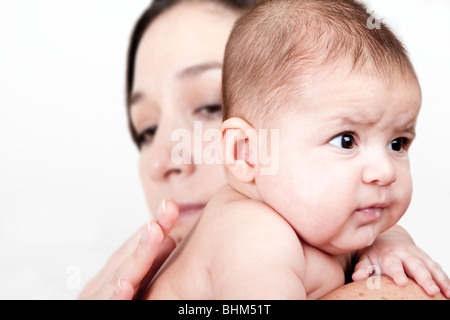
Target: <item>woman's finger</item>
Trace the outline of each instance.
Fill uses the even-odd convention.
[[[111,300],[131,300],[133,297],[134,290],[132,284],[127,281],[123,279],[118,279],[118,280],[115,287],[114,292],[111,298]]]
[[[171,253],[175,249],[176,245],[175,241],[168,235],[161,246],[160,250],[151,267],[140,283],[139,288],[136,290],[135,297],[140,298],[147,288],[153,278],[159,270],[167,258]]]
[[[80,294],[78,298],[82,300],[89,299],[107,299],[111,296],[116,284],[112,279],[121,265],[133,252],[136,248],[142,233],[145,227],[141,227],[110,257],[105,265],[99,273],[89,281]],[[117,278],[115,280],[117,283]]]
[[[145,290],[150,282],[158,271],[167,258],[174,249],[176,245],[175,241],[168,235],[174,226],[179,216],[179,208],[176,202],[172,200],[167,199],[163,200],[158,209],[156,217],[157,218],[157,222],[161,228],[165,238],[159,250],[158,254],[154,260],[152,265],[143,278],[140,283],[139,287],[136,291],[135,297],[139,297]]]
[[[135,290],[139,287],[141,282],[144,278],[153,264],[159,252],[164,239],[164,235],[162,229],[158,223],[152,221],[148,223],[147,227],[143,231],[139,242],[134,252],[125,260],[116,273],[116,278],[128,281]]]
[[[149,283],[166,259],[176,246],[174,241],[168,235],[174,226],[179,216],[179,209],[177,203],[171,200],[164,200],[161,204],[158,210],[157,215],[158,222],[150,222],[145,226],[141,228],[130,238],[113,254],[97,277],[91,280],[80,295],[79,299],[132,299],[139,292],[147,287]]]
[[[179,215],[179,208],[176,202],[172,200],[167,199],[162,201],[162,202],[158,209],[156,217],[158,222],[160,225],[165,236],[169,234],[178,219]]]

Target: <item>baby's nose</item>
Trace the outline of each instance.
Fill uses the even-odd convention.
[[[385,186],[389,185],[393,183],[397,180],[397,175],[395,166],[392,160],[387,153],[382,153],[378,152],[367,156],[364,165],[362,172],[362,181],[367,184],[376,184],[381,186]]]

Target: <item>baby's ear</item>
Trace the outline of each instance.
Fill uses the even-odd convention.
[[[246,121],[240,118],[230,118],[223,122],[220,128],[221,134],[222,159],[226,169],[237,179],[242,182],[247,183],[253,182],[255,177],[255,169],[257,150],[257,136],[256,131],[253,126]]]

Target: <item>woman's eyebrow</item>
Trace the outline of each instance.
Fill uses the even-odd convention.
[[[222,69],[222,63],[215,61],[211,61],[190,66],[182,70],[177,74],[177,78],[182,79],[188,77],[188,78],[196,76],[206,71],[208,71],[212,69]]]
[[[176,77],[180,79],[189,78],[197,76],[202,73],[214,69],[222,69],[222,63],[215,61],[211,61],[190,66],[182,70],[177,73]],[[132,93],[129,104],[130,108],[144,98],[144,92],[137,91]]]
[[[129,103],[130,108],[131,107],[139,102],[143,97],[143,93],[139,91],[137,91],[132,93]]]

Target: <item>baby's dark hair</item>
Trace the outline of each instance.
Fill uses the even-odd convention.
[[[298,96],[302,94],[302,89],[308,79],[324,66],[338,68],[349,66],[349,72],[368,72],[388,79],[399,74],[405,77],[417,80],[415,72],[402,43],[384,23],[373,23],[371,15],[363,4],[352,0],[265,0],[258,2],[255,8],[240,18],[235,24],[226,47],[223,74],[224,120],[231,117],[240,117],[255,125],[260,125],[266,121],[275,118],[277,113],[283,113],[282,106],[287,105],[286,96]]]

